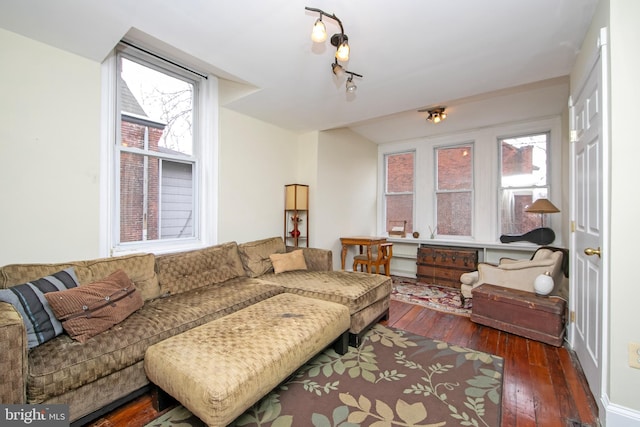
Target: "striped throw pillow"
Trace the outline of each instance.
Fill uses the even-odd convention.
[[[0,290],[0,301],[6,302],[12,305],[22,317],[27,333],[29,350],[59,335],[63,332],[62,324],[56,318],[44,295],[48,292],[60,291],[78,286],[78,280],[72,267],[55,274],[9,288]]]

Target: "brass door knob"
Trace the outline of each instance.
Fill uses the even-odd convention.
[[[588,256],[590,256],[597,255],[599,258],[601,255],[600,247],[596,248],[598,249],[588,248],[584,249],[584,253]]]

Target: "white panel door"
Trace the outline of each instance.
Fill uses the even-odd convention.
[[[572,97],[573,104],[571,108],[572,124],[572,195],[573,227],[571,250],[572,258],[571,301],[572,309],[575,313],[575,321],[572,325],[572,336],[573,346],[594,396],[601,407],[604,349],[603,324],[606,307],[606,258],[605,237],[608,232],[605,228],[608,209],[605,184],[608,174],[607,163],[605,159],[608,139],[604,127],[606,116],[606,92],[604,88],[602,46],[584,83]]]

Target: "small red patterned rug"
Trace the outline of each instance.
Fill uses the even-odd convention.
[[[472,300],[468,298],[463,305],[461,299],[460,290],[454,288],[423,283],[419,282],[415,279],[397,276],[392,276],[393,284],[393,289],[391,298],[395,300],[423,306],[430,309],[457,315],[466,316],[470,316]]]

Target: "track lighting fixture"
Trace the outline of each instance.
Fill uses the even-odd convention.
[[[438,107],[436,108],[430,109],[426,109],[418,110],[418,112],[428,112],[427,120],[433,122],[434,124],[438,124],[439,123],[443,120],[447,118],[447,113],[446,115],[445,108],[447,107]]]
[[[350,49],[348,42],[348,36],[344,33],[344,29],[342,23],[338,17],[333,14],[329,14],[317,8],[305,7],[306,10],[321,14],[314,24],[311,37],[314,42],[324,42],[327,38],[326,27],[322,20],[323,16],[330,18],[338,23],[341,32],[335,34],[331,37],[330,42],[336,49],[334,63],[330,66],[335,77],[341,78],[346,74],[350,74],[346,84],[347,92],[351,93],[355,91],[357,87],[353,81],[354,76],[362,78],[363,76],[359,74],[347,71],[338,61],[345,62],[349,61]]]

